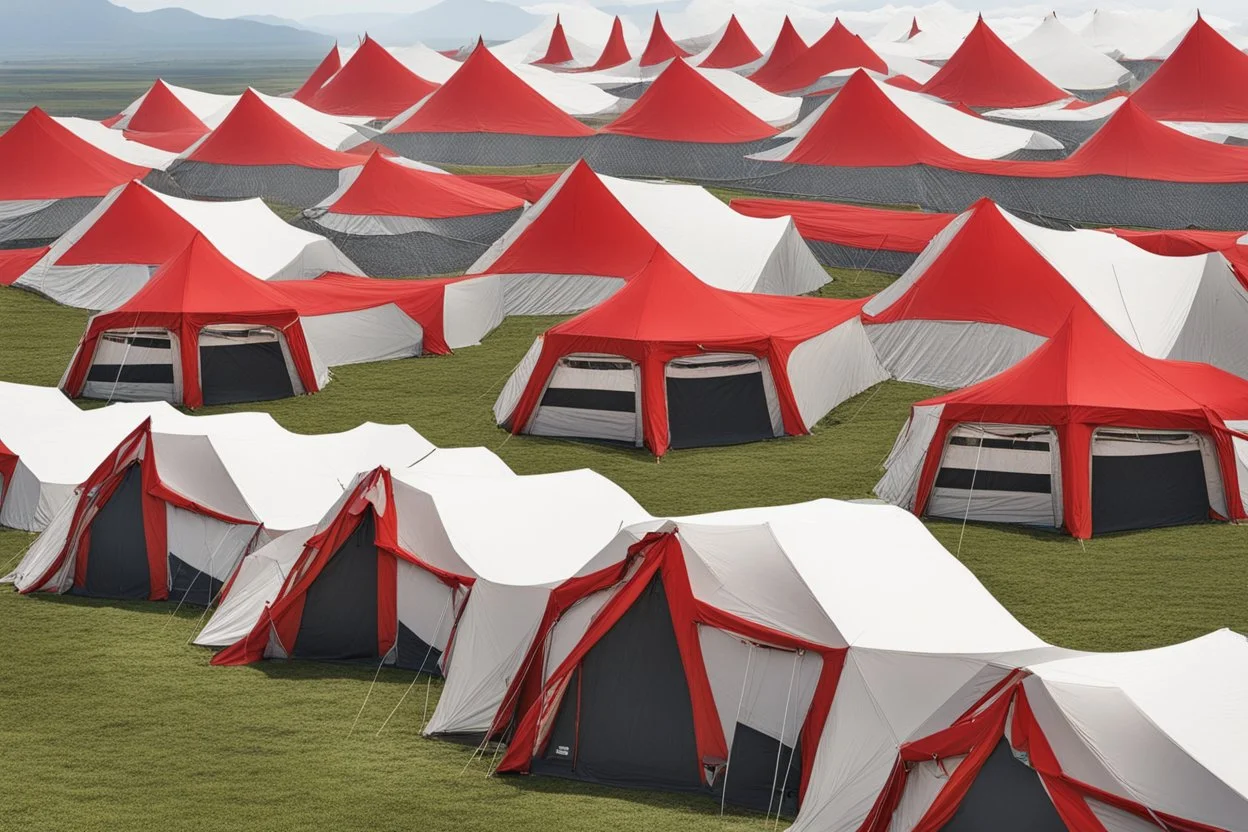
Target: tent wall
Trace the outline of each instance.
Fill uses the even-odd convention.
[[[587,275],[520,273],[500,275],[498,279],[502,282],[505,314],[510,315],[549,315],[577,313],[593,307],[606,300],[626,284],[624,278]]]
[[[707,355],[671,361],[666,367],[665,378],[671,448],[687,448],[744,443],[785,435],[777,396],[768,365],[754,356],[734,355]]]
[[[997,832],[1008,829],[1012,832],[1066,832],[1067,826],[1061,820],[1038,775],[1015,757],[1007,740],[1001,739],[977,775],[949,823],[942,827],[942,832]]]
[[[1103,430],[1095,431],[1092,442],[1092,521],[1094,534],[1204,522],[1210,518],[1211,484],[1222,490],[1216,459],[1210,467],[1199,436],[1188,433],[1132,432]]]
[[[397,650],[393,658],[394,664],[401,668],[421,671],[436,675],[442,674],[439,664],[456,619],[460,595],[424,569],[406,561],[399,561],[396,578],[396,600],[398,627]]]
[[[961,424],[950,430],[927,506],[927,515],[985,522],[1018,523],[1056,528],[1063,524],[1060,455],[1057,434],[1049,427]]]
[[[297,635],[290,653],[290,658],[340,661],[377,658],[378,649],[378,561],[381,556],[375,544],[375,521],[372,511],[365,511],[356,528],[333,555],[306,592]]]
[[[117,401],[180,401],[183,384],[178,342],[165,330],[108,331],[99,338],[83,390],[83,397]]]
[[[807,429],[811,429],[829,412],[845,400],[890,377],[876,356],[859,317],[854,317],[842,324],[797,346],[789,356],[787,371],[799,412]]]
[[[1013,366],[1043,344],[1046,339],[1041,336],[999,324],[972,322],[952,322],[915,319],[883,324],[867,324],[866,331],[883,365],[896,380],[952,389],[964,387],[984,380]]]
[[[199,336],[200,385],[205,406],[272,400],[290,397],[302,390],[283,335],[269,328],[222,326],[202,329]]]
[[[479,345],[484,338],[502,323],[504,316],[503,284],[499,277],[485,276],[456,281],[445,287],[443,303],[443,336],[448,347],[452,349]]]
[[[415,357],[422,354],[424,333],[421,325],[406,314],[394,303],[360,310],[304,317],[300,320],[311,351],[327,366],[336,366]]]
[[[147,600],[151,593],[151,578],[144,521],[142,472],[140,464],[134,463],[127,469],[116,489],[95,516],[91,524],[87,545],[85,575],[81,581],[76,581],[72,593],[86,596],[118,599]]]
[[[169,569],[169,598],[177,603],[207,605],[215,600],[241,560],[247,555],[256,539],[257,528],[251,525],[230,523],[171,505],[166,505],[166,516]]]
[[[589,438],[640,445],[642,440],[639,368],[627,359],[610,356],[573,355],[561,359],[551,376],[528,428],[529,433],[544,436]]]

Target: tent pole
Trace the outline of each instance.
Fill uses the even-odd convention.
[[[784,746],[783,740],[785,731],[787,727],[787,721],[797,669],[801,656],[801,652],[794,652],[794,662],[792,667],[788,692],[786,696],[785,708],[781,726],[780,735],[777,740],[778,744],[777,753],[767,813],[767,817],[770,817],[771,808],[776,796],[776,788],[779,776],[780,761]],[[782,804],[782,797],[780,803]]]

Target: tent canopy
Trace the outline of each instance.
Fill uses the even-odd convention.
[[[708,49],[707,53],[696,62],[699,67],[730,69],[753,63],[764,56],[759,50],[742,27],[735,14],[732,14],[713,46]]]
[[[434,91],[438,86],[418,76],[375,40],[367,35],[343,67],[332,75],[318,90],[300,100],[316,109],[327,113],[378,118],[392,118]]]
[[[640,57],[640,67],[652,66],[676,58],[687,58],[690,54],[676,44],[668,34],[663,25],[660,13],[656,10],[648,41]]]
[[[1236,123],[1248,121],[1248,105],[1242,93],[1248,83],[1248,57],[1198,15],[1196,21],[1174,51],[1131,97],[1134,102],[1155,118],[1176,121]]]
[[[823,76],[838,70],[860,68],[888,74],[888,66],[863,39],[853,33],[837,18],[822,37],[782,66],[770,61],[751,76],[751,80],[774,92],[802,91],[818,82]]]
[[[366,162],[360,173],[348,187],[322,206],[331,213],[361,215],[442,218],[460,217],[524,208],[525,201],[498,190],[469,182],[457,176],[423,170],[387,158],[379,153],[373,153]]]
[[[971,32],[944,66],[923,86],[922,91],[950,102],[964,104],[970,107],[1026,107],[1060,100],[1071,97],[1030,65],[993,32],[981,15]]]
[[[35,106],[0,137],[0,200],[38,200],[103,196],[118,185],[147,175],[151,169],[126,162],[78,135]]]

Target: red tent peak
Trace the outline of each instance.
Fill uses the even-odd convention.
[[[336,73],[342,68],[341,55],[336,41],[333,47],[304,83],[292,96],[296,99],[304,103]]]
[[[574,59],[561,21],[561,17],[557,14],[555,23],[546,53],[542,58],[533,63],[539,65],[551,65],[567,63]]]
[[[163,80],[158,79],[148,91],[139,106],[131,116],[125,130],[143,133],[160,133],[176,131],[197,131],[207,132],[208,128],[173,92]]]
[[[861,37],[854,34],[837,18],[827,32],[817,41],[792,59],[787,65],[768,70],[771,61],[752,76],[752,80],[771,91],[780,93],[802,90],[814,84],[822,77],[830,72],[858,67],[885,73],[889,70],[886,63]]]
[[[365,164],[357,178],[340,198],[327,209],[331,212],[341,214],[415,217],[437,219],[506,211],[524,207],[526,201],[500,191],[470,182],[453,175],[430,172],[399,163],[375,152]]]
[[[632,57],[624,37],[622,21],[618,14],[614,19],[611,31],[603,50],[596,62],[588,69],[592,71],[611,68],[627,63]]]
[[[301,130],[277,112],[252,88],[248,88],[223,120],[187,157],[190,161],[238,165],[287,165],[323,169],[339,169],[360,165],[359,157],[327,148]]]
[[[38,107],[34,107],[0,136],[0,200],[49,199],[105,195],[116,186],[148,174],[149,169],[124,162],[76,135]]]
[[[307,98],[305,103],[323,112],[339,115],[393,118],[435,90],[437,86],[414,73],[378,42],[366,35],[360,46],[343,67],[318,90]]]
[[[1248,122],[1248,101],[1243,92],[1248,86],[1248,57],[1203,19],[1199,17],[1172,53],[1132,96],[1136,103],[1151,115],[1162,120],[1224,122]]]
[[[917,20],[917,16],[912,17],[912,23],[909,32],[907,36],[907,40],[912,39],[922,32]]]
[[[765,61],[750,77],[754,82],[766,87],[782,74],[794,61],[810,48],[799,34],[788,16],[786,15],[774,44]]]
[[[455,73],[424,102],[410,117],[392,130],[396,133],[499,133],[563,137],[591,136],[593,131],[558,108],[509,69],[483,45],[478,45]]]
[[[173,209],[146,187],[137,182],[128,183],[108,207],[73,245],[58,258],[55,265],[66,266],[102,264],[118,265],[122,264],[159,265],[168,261],[184,249],[196,232],[195,228]]]
[[[656,11],[649,39],[640,59],[640,66],[645,67],[660,63],[676,57],[688,57],[689,53],[678,46],[671,38],[665,30],[662,23],[660,13]]]
[[[760,119],[682,59],[676,58],[666,67],[637,101],[618,118],[601,130],[606,133],[658,140],[727,144],[756,141],[776,135],[778,130]]]
[[[184,250],[158,270],[147,284],[128,301],[111,314],[148,312],[227,313],[243,315],[287,310],[294,314],[294,306],[279,290],[240,268],[217,250],[205,236],[196,233]]]
[[[762,54],[749,37],[735,15],[731,15],[723,33],[712,51],[699,65],[705,68],[735,68],[751,63],[761,58]]]
[[[972,107],[1025,107],[1054,102],[1071,96],[1051,82],[1016,53],[986,24],[981,15],[975,26],[949,60],[923,87],[923,92],[953,102],[960,102]]]

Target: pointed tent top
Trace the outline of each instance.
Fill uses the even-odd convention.
[[[330,78],[342,68],[341,55],[338,43],[335,41],[334,45],[326,56],[318,65],[300,88],[294,92],[293,98],[305,103],[307,99],[323,86]]]
[[[596,62],[587,69],[591,71],[612,68],[628,62],[631,58],[631,53],[624,38],[622,20],[617,14],[613,22],[610,34],[602,52]]]
[[[748,77],[760,86],[766,86],[770,79],[778,77],[785,69],[810,48],[793,25],[790,18],[786,14],[776,40],[768,54],[765,62]]]
[[[1248,56],[1199,16],[1194,24],[1171,54],[1161,65],[1132,95],[1132,100],[1152,116],[1163,120],[1237,123],[1248,122],[1248,98],[1243,93],[1248,87]]]
[[[557,14],[556,19],[548,45],[547,49],[543,57],[533,62],[537,65],[554,65],[566,63],[575,59],[567,39],[566,34],[561,22],[561,16]]]
[[[917,20],[917,15],[912,17],[912,23],[909,32],[907,36],[907,40],[912,39],[923,31],[922,30]]]
[[[603,128],[602,133],[631,136],[655,140],[722,144],[752,142],[776,135],[779,131],[756,116],[682,59],[676,58],[667,66],[633,105],[614,121]]]
[[[661,18],[660,13],[656,11],[649,39],[638,64],[642,67],[654,65],[676,57],[688,57],[689,53],[682,49],[675,43],[664,29]]]
[[[704,68],[733,68],[752,63],[763,56],[745,31],[735,14],[731,15],[722,35],[709,54],[699,65]]]
[[[180,130],[201,130],[207,133],[207,127],[173,92],[163,79],[158,78],[149,89],[139,106],[130,117],[125,130],[143,133],[156,133]]]
[[[525,201],[500,191],[470,182],[450,174],[436,173],[407,166],[375,152],[365,164],[358,177],[327,210],[332,213],[353,215],[398,216],[438,219],[493,213],[524,208]]]
[[[106,195],[113,188],[130,180],[146,176],[150,171],[117,158],[76,135],[38,107],[34,107],[0,137],[0,200],[53,199]]]
[[[834,71],[855,68],[863,68],[882,73],[888,73],[888,65],[862,38],[851,32],[837,17],[826,33],[817,41],[799,54],[786,65],[769,69],[770,61],[750,78],[771,92],[781,93],[803,90],[814,84],[823,76]]]
[[[358,156],[329,149],[301,130],[277,112],[253,88],[248,88],[218,126],[187,154],[186,159],[197,162],[236,165],[289,165],[316,169],[339,170],[361,164]]]
[[[135,180],[126,185],[103,213],[99,215],[82,236],[55,261],[57,266],[78,266],[104,263],[150,265],[165,263],[183,251],[197,231],[189,222],[147,187]]]
[[[923,87],[923,92],[951,102],[959,102],[971,107],[1017,108],[1035,106],[1069,98],[1069,94],[1052,83],[1008,46],[984,21],[981,15],[975,26],[949,60]]]
[[[418,76],[377,41],[366,35],[360,46],[341,69],[318,90],[306,98],[305,103],[322,112],[337,115],[392,118],[434,91],[438,86]]]

